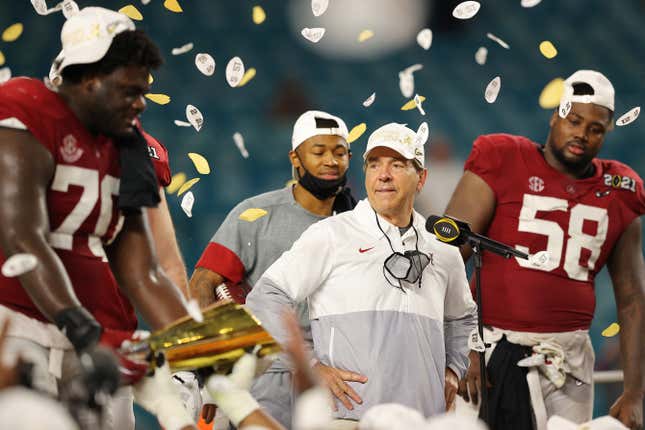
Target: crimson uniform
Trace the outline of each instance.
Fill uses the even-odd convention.
[[[51,154],[55,163],[55,172],[47,192],[47,202],[50,230],[48,241],[60,258],[71,280],[75,292],[82,305],[105,327],[117,330],[134,331],[138,322],[131,304],[121,292],[108,264],[103,246],[112,242],[121,228],[124,219],[117,206],[120,173],[118,149],[110,137],[91,135],[58,94],[49,90],[41,81],[22,77],[12,79],[0,86],[0,126],[28,130]],[[47,321],[31,300],[17,279],[0,276],[0,305],[42,321]],[[160,185],[168,185],[170,178],[167,151],[157,140],[144,133]],[[0,250],[0,266],[6,259]]]
[[[505,134],[479,136],[464,167],[483,179],[495,193],[496,209],[486,235],[531,254],[544,250],[549,251],[550,259],[544,267],[535,268],[525,260],[514,258],[508,259],[489,253],[484,253],[482,274],[483,316],[485,324],[508,330],[539,332],[561,332],[589,328],[593,317],[595,304],[594,278],[604,265],[618,239],[632,221],[645,212],[645,196],[642,179],[628,166],[613,160],[594,159],[595,174],[590,178],[575,180],[560,173],[548,165],[541,152],[541,147],[527,138]]]

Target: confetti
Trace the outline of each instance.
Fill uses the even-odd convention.
[[[192,105],[187,105],[186,110],[186,116],[190,124],[199,132],[203,126],[204,120],[202,113],[200,112],[198,108]]]
[[[215,61],[211,55],[207,53],[198,53],[195,57],[195,64],[199,71],[203,74],[207,76],[213,76],[216,66]]]
[[[230,87],[236,87],[239,83],[245,72],[244,64],[240,58],[236,56],[231,59],[228,63],[226,67],[226,79]]]
[[[153,93],[149,93],[145,95],[145,97],[155,103],[162,105],[168,104],[171,100],[170,96],[169,96],[165,94],[158,93],[154,94]]]
[[[32,270],[37,266],[38,262],[37,258],[34,255],[26,253],[19,253],[13,255],[6,260],[1,269],[2,275],[8,278],[18,277]]]
[[[540,251],[536,253],[535,254],[529,255],[529,260],[528,258],[529,263],[535,267],[544,267],[548,262],[550,258],[550,254],[546,251]]]
[[[418,63],[410,66],[403,70],[403,73],[413,73],[422,69],[423,69],[423,65]]]
[[[360,32],[357,38],[358,42],[361,43],[373,37],[374,35],[373,31],[368,29],[367,29]]]
[[[174,124],[177,126],[182,127],[190,127],[192,126],[191,123],[184,121],[178,120],[174,120]]]
[[[640,111],[640,106],[632,109],[626,113],[621,116],[616,122],[617,127],[618,126],[624,126],[629,124],[636,120],[638,118]]]
[[[352,128],[348,135],[347,141],[348,145],[355,141],[366,131],[367,127],[365,123],[360,123]]]
[[[1,37],[4,42],[12,42],[18,39],[21,35],[23,31],[23,23],[15,23],[4,30]]]
[[[421,96],[420,96],[417,94],[415,94],[414,99],[413,98],[416,107],[419,111],[421,114],[425,116],[425,112],[422,107],[422,103]]]
[[[543,0],[521,0],[521,6],[525,8],[530,8],[535,6],[539,4]]]
[[[490,39],[494,41],[504,48],[506,49],[510,49],[510,47],[506,42],[495,35],[491,33],[487,33],[486,36]]]
[[[245,221],[249,222],[253,222],[269,213],[266,210],[258,208],[251,208],[244,211],[240,214],[238,218]]]
[[[322,15],[327,9],[329,4],[329,0],[312,0],[311,3],[311,7],[313,14],[313,15],[317,17]]]
[[[151,1],[152,0],[141,0],[142,4],[145,5],[149,4]]]
[[[198,173],[205,175],[209,174],[211,171],[209,164],[206,158],[201,155],[197,153],[188,153],[188,157],[192,160],[196,169]]]
[[[266,14],[264,10],[261,6],[257,5],[253,7],[252,12],[252,19],[254,23],[254,24],[258,25],[263,23],[266,19]]]
[[[48,13],[48,9],[45,0],[31,0],[31,2],[36,12],[40,15],[47,15]]]
[[[184,11],[183,10],[177,0],[165,0],[164,3],[164,7],[169,10],[176,13],[180,13]]]
[[[602,331],[601,335],[605,337],[612,337],[616,335],[620,332],[620,326],[619,324],[614,322]]]
[[[79,12],[79,8],[75,1],[73,0],[63,0],[62,5],[62,11],[65,18],[68,19],[73,16],[77,14]]]
[[[0,53],[0,66],[4,65],[4,64],[6,60],[4,55],[1,50]]]
[[[187,303],[186,309],[189,316],[195,321],[201,324],[204,320],[204,318],[198,303],[196,299],[190,299]]]
[[[181,203],[181,207],[185,213],[189,218],[192,217],[192,210],[194,203],[195,199],[193,194],[192,191],[188,191],[184,196],[182,199]]]
[[[149,73],[148,78],[148,84],[152,84],[154,81],[154,79],[151,73],[150,75]]]
[[[543,89],[539,97],[539,103],[540,107],[547,109],[552,109],[558,106],[560,103],[561,98],[564,92],[564,80],[561,78],[555,78],[546,85]]]
[[[125,6],[117,11],[121,13],[136,21],[140,21],[144,19],[141,13],[134,5],[130,4]]]
[[[485,64],[487,60],[488,50],[486,47],[479,47],[475,54],[475,62],[480,65],[484,65]]]
[[[2,67],[4,68],[0,68],[0,84],[5,82],[9,80],[10,79],[12,75],[11,70],[9,67]]]
[[[573,86],[566,84],[564,84],[564,90],[559,105],[558,114],[563,119],[567,117],[572,107],[572,103],[571,98],[573,95]]]
[[[408,67],[399,73],[399,85],[402,95],[407,98],[410,98],[414,92],[414,78],[413,73],[423,68],[422,64],[415,64]]]
[[[550,41],[546,40],[548,41],[542,41],[539,46],[539,49],[542,55],[548,59],[552,59],[556,56],[558,52],[554,45]]]
[[[325,33],[325,28],[303,28],[301,32],[302,36],[306,39],[313,43],[317,43],[321,40]]]
[[[242,135],[238,132],[237,132],[233,134],[233,138],[234,142],[241,154],[244,159],[248,158],[249,154],[245,146],[244,140]]]
[[[433,38],[433,34],[431,30],[428,28],[423,28],[417,35],[416,41],[424,50],[428,50],[431,46]]]
[[[476,1],[464,1],[456,6],[453,11],[452,14],[453,17],[464,20],[469,19],[476,15],[480,8],[480,3]]]
[[[494,103],[496,100],[498,95],[501,88],[501,78],[497,75],[487,86],[485,92],[485,100],[489,103]]]
[[[416,104],[414,99],[412,99],[405,103],[400,109],[404,111],[411,110],[416,108]],[[425,97],[423,96],[419,96],[419,101],[423,102],[424,100],[425,102]]]
[[[416,144],[422,146],[427,142],[429,135],[429,128],[428,123],[424,121],[420,125],[416,133]]]
[[[196,183],[201,179],[199,178],[193,178],[182,184],[178,191],[177,195],[179,196],[186,192],[187,191]]]
[[[190,42],[178,47],[171,50],[172,55],[180,55],[188,52],[193,49],[194,45],[192,42]]]
[[[362,103],[364,107],[368,107],[372,105],[375,100],[376,96],[376,93],[373,93]]]
[[[244,74],[244,75],[237,86],[237,87],[241,87],[247,84],[250,80],[254,78],[256,74],[256,69],[254,68],[249,68]]]
[[[172,176],[170,184],[166,187],[166,192],[170,194],[173,194],[186,182],[187,178],[185,173],[181,172],[178,173]]]
[[[479,333],[478,328],[474,328],[470,334],[468,338],[468,348],[475,351],[480,352],[484,352],[486,348],[484,343]]]

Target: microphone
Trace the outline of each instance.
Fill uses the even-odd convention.
[[[529,259],[529,255],[514,248],[491,239],[487,237],[471,231],[469,224],[460,220],[446,216],[429,215],[426,222],[426,230],[434,235],[442,242],[455,246],[459,246],[468,243],[472,245],[477,245],[481,248],[492,252],[507,258],[513,256],[524,259]]]

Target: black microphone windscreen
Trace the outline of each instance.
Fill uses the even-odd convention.
[[[434,233],[434,229],[433,228],[436,222],[440,219],[441,219],[441,216],[435,215],[429,215],[427,218],[426,224],[425,225],[426,231],[431,232],[429,233]]]

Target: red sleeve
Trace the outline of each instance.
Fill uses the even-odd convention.
[[[470,154],[464,165],[464,169],[472,172],[481,177],[494,191],[496,182],[499,178],[499,170],[502,164],[502,151],[500,151],[499,144],[492,135],[482,135],[475,140]]]
[[[615,160],[603,160],[609,165],[604,170],[614,177],[618,176],[622,178],[630,178],[633,182],[633,189],[630,185],[625,189],[618,190],[618,194],[626,207],[632,214],[626,218],[629,223],[636,217],[645,214],[645,190],[643,180],[635,171],[625,164]]]
[[[148,144],[149,154],[152,160],[158,179],[160,186],[164,187],[169,185],[171,181],[171,170],[170,170],[168,153],[167,149],[155,138],[142,130],[142,133]]]
[[[195,267],[202,267],[219,274],[226,279],[236,284],[242,281],[245,275],[245,269],[239,257],[233,252],[227,248],[217,243],[209,242],[207,246]]]

